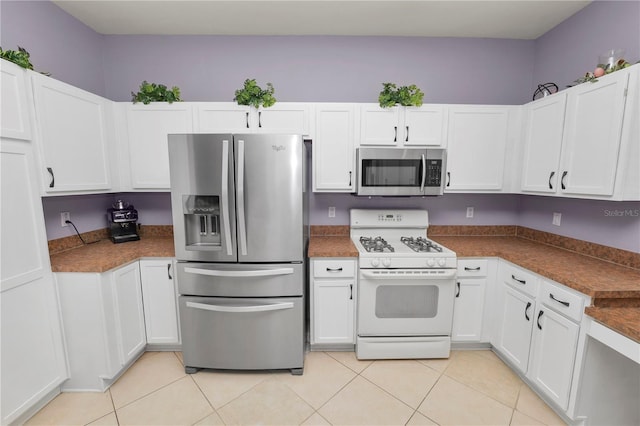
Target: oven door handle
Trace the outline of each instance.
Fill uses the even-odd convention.
[[[210,311],[220,312],[241,313],[246,313],[272,311],[290,309],[294,306],[292,302],[281,303],[251,306],[228,306],[214,305],[192,302],[186,302],[186,306],[192,308]]]
[[[360,269],[360,273],[363,278],[378,280],[384,279],[385,280],[393,279],[398,280],[438,280],[451,279],[456,276],[456,269],[452,269],[436,270],[440,273],[432,273],[430,269],[424,270],[417,269],[415,270],[408,270],[402,271],[396,270],[392,270],[385,273],[385,270]]]
[[[284,268],[260,270],[215,270],[187,267],[183,270],[187,273],[210,276],[221,277],[256,277],[273,276],[294,274],[293,268]]]
[[[425,154],[423,154],[421,155],[422,165],[422,174],[421,183],[420,192],[424,192],[424,189],[426,177],[426,159]]]

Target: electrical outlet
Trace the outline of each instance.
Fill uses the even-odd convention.
[[[328,217],[333,218],[335,217],[335,207],[329,207],[328,210]]]
[[[552,224],[558,226],[560,226],[561,222],[561,213],[554,212],[553,215]]]
[[[467,207],[466,216],[468,218],[473,218],[474,214],[474,207]]]
[[[69,225],[65,222],[67,221],[70,221],[70,213],[68,212],[61,212],[60,215],[61,221],[61,225],[62,227],[66,227]]]

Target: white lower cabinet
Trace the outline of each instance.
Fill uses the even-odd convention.
[[[147,345],[180,345],[180,340],[177,309],[177,299],[174,275],[173,259],[147,260],[142,259],[140,263],[140,271],[141,277]]]
[[[353,349],[355,342],[355,324],[356,278],[357,267],[355,259],[346,258],[326,259],[313,258],[311,262],[311,316],[310,337],[311,347]]]
[[[488,322],[483,319],[486,315],[485,301],[487,294],[487,284],[493,279],[490,269],[491,259],[458,259],[458,265],[452,331],[451,342],[477,342],[488,341],[487,335],[484,331]]]
[[[531,297],[514,289],[507,284],[500,283],[502,291],[502,305],[499,311],[499,329],[496,340],[494,345],[499,352],[508,359],[513,366],[522,373],[526,373],[527,369],[531,344],[531,338],[533,322],[533,318],[535,311],[535,300]]]
[[[70,379],[63,384],[62,389],[69,391],[105,391],[117,378],[144,350],[146,342],[139,264],[137,261],[120,268],[103,273],[56,273],[55,276],[58,283],[63,324],[67,345],[68,364],[70,369]]]

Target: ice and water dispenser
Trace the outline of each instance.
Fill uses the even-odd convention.
[[[216,196],[190,195],[183,195],[183,207],[185,226],[186,250],[221,250],[220,220],[220,197]]]

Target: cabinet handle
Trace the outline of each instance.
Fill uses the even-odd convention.
[[[563,173],[561,179],[561,189],[566,189],[565,180],[566,177],[568,173],[568,171],[563,171]]]
[[[457,288],[457,292],[455,296],[457,298],[459,297],[460,293],[460,282],[458,282],[460,281],[456,282]]]
[[[530,321],[530,317],[528,315],[528,310],[532,305],[532,303],[528,301],[524,312],[526,320],[529,321]]]
[[[350,298],[348,299],[353,300],[353,284],[348,285],[350,286]]]
[[[450,172],[447,172],[447,180],[446,187],[449,187],[450,185]]]
[[[261,111],[259,111],[258,114],[258,127],[260,128],[262,127],[261,122]]]
[[[337,268],[326,268],[326,271],[329,272],[340,272],[344,269],[341,267]]]
[[[542,327],[540,323],[540,319],[543,314],[543,311],[541,310],[538,315],[537,320],[537,326],[541,331],[542,329]]]
[[[548,186],[549,184],[549,189],[552,189],[553,191],[553,186],[551,182],[551,181],[555,174],[555,171],[552,171],[550,174],[549,179]]]
[[[406,126],[406,135],[405,142],[408,142],[409,140],[409,126]]]
[[[464,270],[467,271],[480,271],[481,268],[479,267],[474,268],[464,267]]]
[[[394,126],[394,142],[397,142],[397,128],[398,130],[397,126]]]
[[[249,112],[246,112],[246,128],[247,128],[251,127],[249,125]]]
[[[168,264],[167,267],[167,271],[168,279],[172,280],[171,269],[171,264]]]
[[[51,167],[47,167],[47,170],[51,176],[51,181],[49,185],[50,188],[53,188],[55,183],[55,180],[54,173]]]
[[[349,171],[349,184],[347,185],[351,186],[352,184],[352,171]]]
[[[526,280],[521,280],[517,278],[512,274],[511,277],[512,279],[521,284],[526,285]]]
[[[555,298],[553,294],[549,293],[549,297],[553,300],[567,307],[571,306],[570,305],[570,303],[565,301],[560,300]]]

